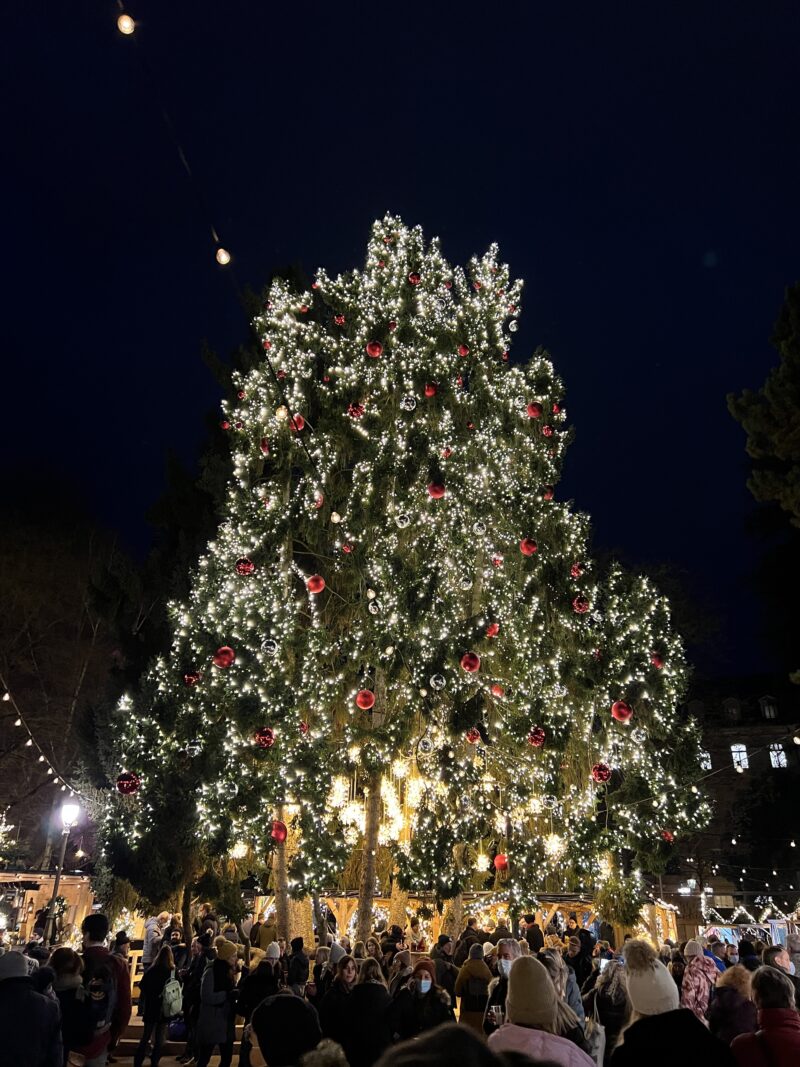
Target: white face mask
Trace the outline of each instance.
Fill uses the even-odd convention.
[[[429,978],[420,978],[418,981],[418,988],[421,995],[427,994],[430,990],[432,986],[432,980]]]
[[[793,976],[796,974],[796,970],[794,962],[790,961],[789,966],[789,974]]]
[[[507,978],[510,972],[511,966],[513,961],[505,959],[501,959],[497,961],[497,968],[500,975]]]

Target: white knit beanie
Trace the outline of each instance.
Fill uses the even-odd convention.
[[[648,1016],[661,1014],[679,1009],[680,1004],[677,986],[670,973],[657,957],[651,946],[643,941],[631,940],[624,947],[623,954],[626,966],[627,986],[628,994],[634,1011],[641,1015]]]
[[[686,942],[683,954],[686,959],[697,956],[701,956],[704,954],[703,947],[699,940],[691,939]]]

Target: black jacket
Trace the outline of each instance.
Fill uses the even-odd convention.
[[[592,970],[592,966],[591,959],[586,955],[584,951],[580,951],[576,956],[569,956],[566,952],[563,957],[564,961],[574,972],[579,990],[591,974]]]
[[[392,1036],[388,1023],[387,1012],[391,999],[387,990],[382,984],[375,982],[365,982],[355,986],[345,1002],[344,1035],[343,1047],[349,1067],[372,1067],[391,1042]]]
[[[277,994],[279,990],[278,972],[265,960],[260,962],[257,968],[242,981],[239,987],[239,995],[237,1003],[237,1014],[242,1016],[245,1022],[249,1022],[253,1012],[258,1005],[268,997]]]
[[[63,1067],[64,1060],[59,1005],[57,1001],[35,991],[29,978],[6,978],[0,982],[0,1067]]]
[[[708,1007],[707,1016],[711,1033],[728,1045],[740,1034],[755,1032],[758,1028],[757,1009],[752,1001],[744,997],[733,987],[715,987]]]
[[[587,1020],[593,1018],[596,1000],[599,1020],[605,1031],[606,1047],[604,1062],[608,1063],[621,1031],[628,1018],[629,1010],[627,998],[620,1002],[616,1002],[606,995],[602,989],[598,995],[596,988],[592,988],[582,999]]]
[[[165,968],[152,966],[142,976],[139,987],[143,1018],[147,1021],[159,1021],[162,1016],[162,1004],[161,999],[164,987],[171,976],[171,972]]]
[[[526,929],[525,935],[532,953],[535,955],[538,951],[544,947],[544,937],[541,929],[538,924],[534,923]]]
[[[436,984],[442,987],[448,994],[452,1003],[455,997],[455,983],[460,969],[452,963],[452,957],[448,957],[441,954],[435,959],[436,979]]]
[[[308,980],[309,974],[309,959],[303,951],[293,952],[288,958],[288,966],[287,981],[289,985],[304,986]]]
[[[489,995],[484,1015],[483,1030],[488,1035],[492,1033],[497,1029],[491,1009],[496,1006],[502,1007],[505,1016],[505,1007],[508,984],[506,977],[501,976],[491,983],[489,989]]]
[[[622,1044],[617,1046],[611,1056],[611,1067],[673,1067],[678,1063],[683,1067],[736,1067],[734,1058],[728,1047],[712,1035],[709,1031],[689,1009],[678,1009],[662,1014],[638,1019],[624,1032]]]
[[[472,945],[477,943],[481,943],[481,937],[479,931],[475,928],[467,928],[460,936],[454,951],[453,959],[453,963],[459,967],[465,962],[469,955],[469,950]]]
[[[454,1021],[454,1014],[447,993],[434,987],[426,994],[421,996],[407,987],[400,991],[391,1004],[388,1013],[388,1021],[392,1035],[401,1041],[412,1038],[443,1023]]]
[[[335,979],[319,1005],[319,1016],[321,1029],[324,1036],[344,1046],[347,1036],[347,1027],[346,1020],[349,1014],[349,1001],[352,994],[351,989],[338,979]]]

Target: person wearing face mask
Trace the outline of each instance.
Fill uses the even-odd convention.
[[[740,963],[737,946],[732,944],[727,944],[725,951],[725,961],[727,967],[732,967]]]
[[[795,991],[795,1005],[800,1011],[800,978],[795,976],[795,968],[789,954],[783,945],[778,944],[766,947],[763,953],[762,960],[763,966],[771,967],[781,971],[790,981]]]
[[[521,950],[517,941],[513,939],[503,939],[497,945],[497,963],[498,977],[490,984],[488,992],[488,999],[482,1027],[484,1034],[492,1034],[501,1024],[504,1017],[508,983],[508,977],[513,961],[521,956]]]
[[[483,958],[483,948],[477,944],[470,947],[468,959],[462,966],[455,984],[455,993],[460,999],[459,1023],[472,1027],[477,1032],[482,1034],[482,1028],[488,996],[488,989],[493,977]]]
[[[432,959],[424,958],[418,961],[406,986],[401,990],[390,1006],[387,1015],[390,1030],[395,1040],[406,1040],[414,1037],[443,1023],[454,1021],[454,1015],[448,994],[435,983],[435,963]]]

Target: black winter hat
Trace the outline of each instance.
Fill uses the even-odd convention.
[[[304,946],[304,941],[302,937],[294,937],[290,942],[290,946],[293,952],[299,952],[303,950]]]

